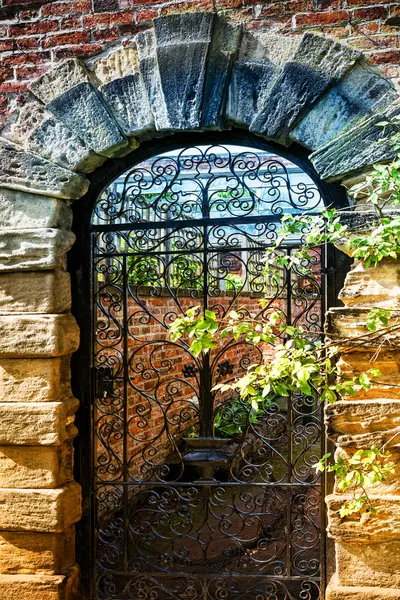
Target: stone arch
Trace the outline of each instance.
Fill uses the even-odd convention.
[[[74,525],[80,518],[79,486],[72,479],[72,442],[77,432],[72,420],[79,403],[71,395],[68,371],[69,358],[78,346],[79,332],[70,310],[70,287],[68,275],[64,270],[65,254],[72,245],[70,200],[77,200],[87,192],[90,183],[85,175],[94,171],[108,159],[122,157],[134,151],[143,140],[185,131],[189,132],[243,128],[285,147],[295,142],[305,147],[318,174],[325,180],[341,182],[368,169],[374,163],[394,157],[390,136],[399,128],[394,124],[386,128],[383,143],[380,122],[398,115],[397,95],[390,82],[366,65],[362,54],[350,47],[311,33],[291,37],[250,33],[212,13],[189,13],[156,19],[151,28],[138,34],[129,44],[88,61],[66,60],[31,84],[29,103],[17,109],[0,133],[0,204],[2,208],[0,239],[0,416],[0,474],[3,488],[0,495],[0,596],[18,598],[29,595],[32,600],[79,598],[74,552]],[[361,598],[348,576],[326,593],[328,598]],[[353,542],[351,530],[334,523],[331,530],[336,538]],[[388,575],[385,593],[374,592],[376,599],[399,597]],[[350,313],[337,316],[339,330]],[[396,404],[384,410],[396,415]]]

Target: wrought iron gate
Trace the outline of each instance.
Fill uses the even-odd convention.
[[[312,260],[312,276],[283,271],[279,281],[264,275],[263,251],[279,234],[279,224],[282,213],[319,212],[324,205],[318,187],[303,170],[291,162],[269,152],[228,146],[202,146],[159,155],[140,163],[111,184],[98,198],[91,220],[93,315],[93,484],[95,523],[96,598],[126,600],[234,600],[314,600],[321,597],[324,547],[323,483],[312,467],[324,449],[319,398],[300,395],[276,400],[271,406],[255,413],[236,397],[212,390],[216,383],[228,381],[244,373],[248,366],[272,356],[273,347],[255,348],[242,340],[225,340],[201,359],[191,355],[187,338],[172,343],[167,332],[170,324],[190,307],[213,310],[221,317],[233,309],[265,320],[272,311],[279,311],[286,322],[303,325],[312,334],[321,329],[326,308],[325,256],[323,250],[316,250]],[[280,251],[294,253],[302,240],[293,238]],[[264,309],[258,304],[261,297],[269,299]]]

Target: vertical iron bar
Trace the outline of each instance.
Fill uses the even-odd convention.
[[[327,471],[321,474],[320,497],[320,551],[320,598],[323,600],[326,583],[326,530],[327,526],[325,505],[326,483]],[[331,252],[331,248],[326,249],[326,246],[321,246],[321,308],[320,312],[321,316],[321,331],[324,331],[325,321],[325,314],[329,307],[328,303],[329,275],[329,270],[328,257]],[[327,453],[327,439],[325,435],[324,414],[323,405],[320,403],[319,413],[321,430],[320,434],[321,456]]]
[[[200,435],[206,437],[211,437],[213,432],[213,425],[212,421],[213,411],[213,404],[212,383],[210,359],[210,350],[205,355],[203,352],[202,361],[202,368],[200,374],[200,413],[201,417],[200,422]],[[203,298],[204,314],[208,307],[208,257],[207,226],[202,226],[204,249],[203,260]]]
[[[95,431],[96,413],[96,387],[95,366],[96,346],[95,332],[97,325],[97,304],[98,278],[96,273],[94,253],[96,234],[92,232],[90,235],[89,246],[89,260],[91,266],[89,276],[90,280],[89,284],[91,308],[90,313],[91,317],[90,340],[90,352],[89,365],[91,373],[90,398],[90,410],[89,414],[91,438],[91,456],[92,464],[91,468],[90,497],[90,505],[93,510],[93,514],[90,518],[93,524],[91,534],[93,566],[92,573],[92,580],[90,584],[90,591],[97,595],[97,548],[98,526],[97,500],[96,473],[96,435]]]
[[[286,492],[287,496],[286,498],[287,506],[287,576],[291,576],[291,550],[292,544],[291,540],[292,494],[290,486]],[[288,447],[287,449],[288,455],[288,483],[292,484],[292,398],[290,394],[288,398],[287,415]],[[287,324],[292,326],[292,272],[290,268],[286,270],[287,276]],[[289,247],[286,252],[289,259],[291,255],[291,250]]]
[[[127,256],[123,256],[123,345],[124,391],[123,420],[124,429],[123,436],[123,482],[126,484],[128,481],[128,455],[127,444],[128,410],[128,321],[128,273]],[[124,485],[123,488],[123,557],[124,571],[128,573],[128,529],[128,486]]]

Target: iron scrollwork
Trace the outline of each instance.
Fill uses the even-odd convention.
[[[94,406],[97,585],[98,599],[255,600],[316,600],[321,594],[321,482],[312,467],[323,452],[320,404],[317,397],[300,395],[279,399],[254,414],[241,399],[212,389],[220,381],[228,382],[243,374],[249,366],[271,357],[274,349],[266,345],[255,348],[244,340],[224,338],[207,356],[195,357],[186,338],[171,342],[168,332],[171,323],[191,307],[213,310],[221,319],[234,308],[244,318],[250,313],[261,322],[273,311],[281,313],[282,322],[302,325],[315,337],[323,324],[323,250],[314,252],[311,275],[283,270],[279,279],[264,273],[263,250],[279,236],[280,217],[285,212],[319,211],[324,204],[317,186],[296,165],[269,153],[223,146],[202,146],[154,157],[136,166],[111,185],[99,198],[92,217],[94,348],[95,387],[93,401]],[[211,469],[194,460],[189,441],[196,436],[200,454],[214,461]],[[294,238],[278,251],[293,253],[302,240]],[[217,451],[205,451],[218,443],[223,446]],[[259,299],[267,297],[267,304],[260,307]]]

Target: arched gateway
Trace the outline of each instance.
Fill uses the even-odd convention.
[[[0,180],[5,224],[7,250],[0,262],[1,271],[28,271],[20,276],[36,299],[29,309],[13,273],[1,276],[5,290],[14,285],[14,317],[1,316],[3,372],[0,392],[8,425],[22,409],[27,427],[0,432],[3,443],[18,447],[17,465],[28,459],[24,446],[37,446],[38,471],[30,490],[18,490],[18,479],[10,480],[14,492],[5,495],[2,527],[4,543],[37,555],[27,580],[16,580],[20,558],[10,557],[6,576],[22,598],[27,585],[34,600],[46,584],[55,598],[132,599],[314,599],[325,596],[323,487],[310,466],[323,450],[321,415],[317,400],[296,396],[256,415],[244,427],[243,408],[237,399],[212,390],[216,382],[233,377],[261,356],[231,339],[200,359],[190,354],[184,342],[172,343],[166,332],[174,317],[193,306],[225,313],[231,307],[256,307],[261,294],[268,297],[267,307],[259,310],[261,320],[273,306],[290,322],[301,323],[313,334],[323,325],[326,307],[334,305],[344,278],[334,250],[316,252],[313,279],[294,274],[269,281],[262,276],[262,251],[278,234],[280,216],[286,212],[319,212],[324,204],[347,205],[340,187],[322,180],[341,182],[394,155],[390,138],[397,125],[387,126],[383,143],[380,122],[397,114],[395,91],[383,77],[366,67],[359,51],[310,33],[298,38],[249,33],[209,12],[162,17],[129,44],[85,65],[73,59],[60,64],[30,86],[35,98],[18,112],[2,131]],[[77,328],[69,311],[69,283],[64,268],[65,253],[73,243],[69,201],[84,197],[73,204],[76,243],[69,257],[75,315],[81,327],[81,345],[73,360],[73,391],[79,398],[76,478],[83,487],[84,515],[79,528],[78,548],[84,592],[80,592],[74,552],[74,525],[80,518],[79,486],[72,481],[71,440],[76,434],[72,416],[78,406],[69,389],[68,358],[78,347]],[[340,579],[327,589],[326,598],[354,598],[356,587]],[[353,542],[354,528],[336,526],[334,537]],[[30,500],[40,508],[26,522],[20,519]],[[348,309],[336,309],[330,320],[349,318]],[[291,252],[301,241],[294,238],[281,252]],[[28,428],[33,413],[40,422],[35,430]],[[15,219],[22,214],[23,230],[15,230]],[[337,409],[345,412],[352,403],[342,401]],[[334,433],[347,430],[342,418]],[[19,341],[19,330],[30,343]],[[9,507],[18,501],[18,514]]]
[[[201,313],[211,309],[221,319],[234,310],[266,322],[275,310],[288,325],[303,326],[314,338],[323,327],[328,301],[332,305],[343,284],[344,275],[335,270],[335,250],[322,248],[314,252],[311,277],[299,270],[290,275],[282,270],[279,279],[264,277],[263,250],[278,237],[282,214],[319,214],[325,206],[345,202],[339,188],[321,183],[305,159],[279,155],[258,139],[233,133],[216,136],[212,145],[200,134],[198,147],[171,148],[171,142],[159,143],[155,157],[149,149],[97,196],[107,178],[102,178],[94,185],[89,234],[81,234],[87,243],[78,250],[81,257],[86,254],[88,284],[83,307],[91,306],[91,319],[77,317],[92,343],[81,345],[75,369],[85,376],[93,369],[92,385],[74,391],[92,410],[92,449],[85,448],[82,478],[91,481],[88,512],[94,532],[92,560],[84,543],[85,566],[93,575],[93,590],[98,598],[137,598],[142,593],[162,599],[185,597],[201,598],[238,597],[320,598],[325,582],[324,527],[324,483],[311,466],[325,451],[323,422],[319,397],[293,396],[249,415],[249,405],[231,394],[214,391],[214,386],[244,374],[248,366],[268,357],[274,349],[266,343],[257,348],[243,341],[225,337],[217,348],[197,357],[190,351],[187,339],[171,340],[167,331],[175,319],[196,306]],[[280,250],[291,255],[302,240],[295,237]]]

